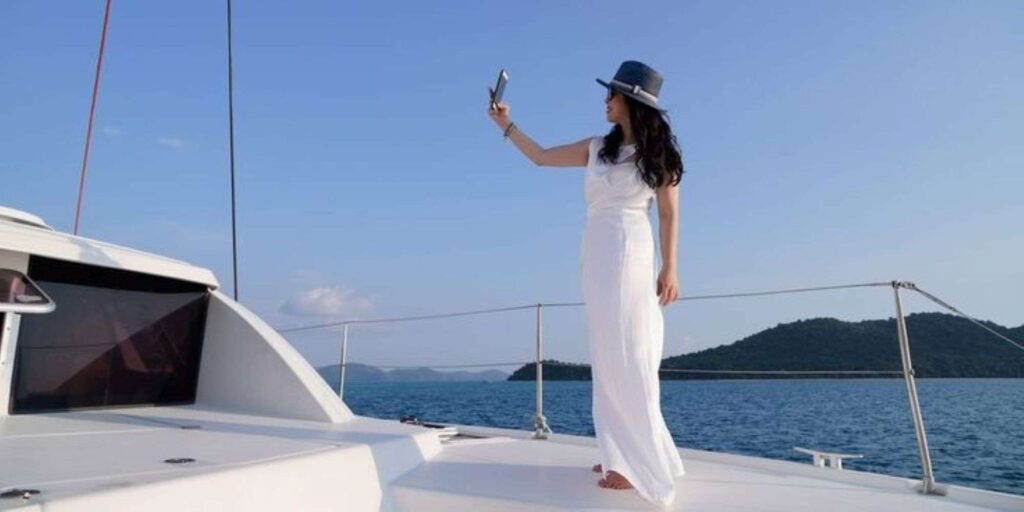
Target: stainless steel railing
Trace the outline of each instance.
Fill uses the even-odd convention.
[[[900,290],[905,284],[894,281],[892,285],[894,293],[896,313],[896,320],[902,367],[908,395],[909,403],[913,420],[918,449],[923,473],[920,492],[927,494],[937,493],[924,424],[920,409],[909,348],[909,341],[900,294]]]
[[[915,291],[941,307],[969,320],[1024,351],[1024,345],[1001,334],[931,294],[919,289],[914,283],[902,281],[889,281],[828,286],[680,297],[679,301],[687,301],[744,297],[751,297],[867,287],[891,287],[894,292],[897,334],[901,358],[901,371],[849,370],[816,371],[766,370],[660,369],[664,372],[681,372],[715,374],[813,375],[832,374],[875,374],[902,375],[906,386],[910,411],[914,427],[922,474],[919,492],[926,494],[945,494],[945,490],[935,482],[926,432],[918,398],[909,345],[909,340],[900,292],[904,289]],[[338,395],[344,397],[345,369],[347,365],[349,326],[356,324],[392,323],[488,314],[511,311],[535,309],[535,372],[535,412],[533,416],[534,439],[546,439],[551,432],[546,418],[543,413],[543,308],[584,306],[583,302],[564,302],[560,303],[540,303],[517,306],[416,316],[369,319],[355,319],[277,329],[283,333],[342,326],[342,336],[339,365]],[[520,366],[531,362],[513,362],[509,363],[488,363],[464,365],[445,365],[449,368]]]

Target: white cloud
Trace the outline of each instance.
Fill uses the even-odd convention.
[[[173,149],[179,149],[183,147],[184,143],[182,139],[175,137],[161,137],[157,139],[158,143],[166,147]]]
[[[295,316],[330,316],[354,318],[362,316],[373,309],[373,303],[369,298],[358,294],[355,291],[336,286],[334,287],[318,287],[302,292],[285,302],[280,309],[282,313]]]
[[[116,127],[107,126],[102,129],[103,133],[104,133],[111,136],[117,136],[121,134],[122,133],[121,129],[120,129]]]

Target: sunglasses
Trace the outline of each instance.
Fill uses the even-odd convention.
[[[609,87],[606,95],[605,100],[608,101],[612,100],[616,95],[620,95],[621,93]]]

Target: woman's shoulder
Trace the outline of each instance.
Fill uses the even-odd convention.
[[[604,146],[605,136],[603,135],[591,136],[589,140],[589,145],[591,152],[595,154],[601,150]]]
[[[598,154],[603,146],[603,136],[592,136],[589,138],[588,149],[588,166],[594,165],[598,160]]]

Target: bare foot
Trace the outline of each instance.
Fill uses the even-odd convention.
[[[601,464],[597,464],[592,467],[592,471],[596,473],[602,473]]]
[[[633,487],[627,479],[615,471],[609,471],[607,476],[598,481],[598,485],[603,488],[609,489],[620,490],[631,489]]]

